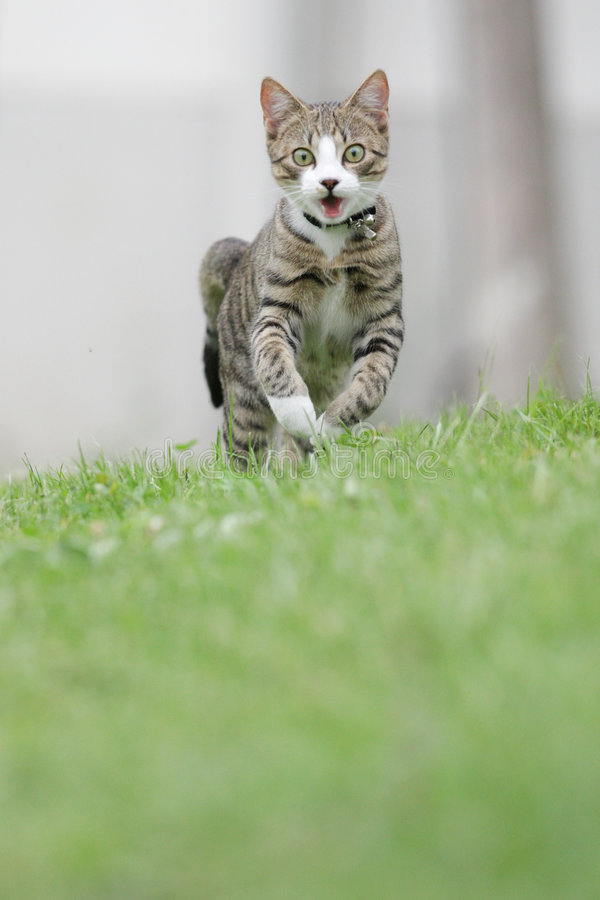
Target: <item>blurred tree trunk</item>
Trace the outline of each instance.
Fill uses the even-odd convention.
[[[542,370],[556,375],[559,328],[556,257],[553,248],[551,182],[548,164],[534,0],[461,0],[465,17],[470,128],[469,145],[472,165],[470,198],[474,279],[473,291],[468,306],[472,354],[467,364],[474,369],[491,356],[484,380],[505,403],[523,399],[529,371],[534,376]]]

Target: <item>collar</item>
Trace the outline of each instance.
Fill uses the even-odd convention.
[[[370,240],[374,240],[377,236],[375,231],[370,227],[374,222],[376,211],[376,207],[372,206],[353,215],[341,222],[328,224],[323,225],[317,218],[305,212],[303,214],[304,218],[311,224],[319,228],[331,228],[340,227],[344,225],[355,230],[360,234],[366,237]]]

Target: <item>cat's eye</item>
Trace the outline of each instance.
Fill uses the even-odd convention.
[[[304,148],[298,148],[293,152],[292,157],[295,163],[300,166],[306,166],[310,164],[314,161],[314,156],[312,152],[308,149]]]
[[[349,162],[354,163],[358,162],[362,160],[365,154],[365,150],[363,146],[359,144],[354,144],[347,147],[344,153],[344,159]]]

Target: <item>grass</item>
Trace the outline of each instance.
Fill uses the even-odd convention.
[[[216,459],[201,472],[175,451],[161,469],[143,454],[136,460],[80,462],[67,471],[36,472],[0,485],[0,896],[10,898],[186,898],[348,900],[352,898],[475,898],[485,900],[598,897],[600,746],[599,588],[600,408],[590,389],[575,403],[544,389],[521,410],[504,411],[483,394],[475,408],[454,410],[433,425],[413,424],[324,451],[317,470],[239,477]]]

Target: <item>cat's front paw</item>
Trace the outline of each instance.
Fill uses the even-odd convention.
[[[293,436],[311,439],[316,431],[317,422],[313,404],[309,396],[305,395],[295,395],[288,397],[280,397],[266,396],[277,420],[285,431]]]

